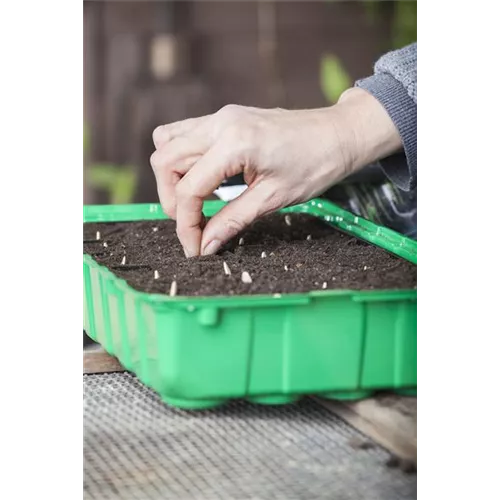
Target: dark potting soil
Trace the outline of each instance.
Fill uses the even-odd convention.
[[[115,275],[126,280],[132,288],[150,293],[168,294],[174,280],[177,284],[177,295],[197,296],[293,293],[325,289],[349,289],[356,290],[417,288],[417,266],[376,247],[345,234],[316,218],[306,214],[289,214],[288,225],[283,214],[273,214],[256,221],[253,225],[225,246],[217,255],[187,259],[177,238],[174,220],[109,223],[84,223],[84,253],[91,255],[97,262],[110,268]],[[244,283],[241,278],[244,271],[250,275],[252,283]],[[223,265],[226,261],[232,274],[226,276]],[[100,231],[100,239],[96,240],[96,231]],[[243,245],[238,243],[243,237]],[[155,280],[155,270],[159,276]]]

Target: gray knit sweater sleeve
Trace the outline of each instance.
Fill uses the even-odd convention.
[[[417,183],[417,44],[415,43],[401,49],[387,53],[376,62],[373,75],[369,77],[356,82],[356,86],[364,89],[373,95],[385,108],[399,132],[402,140],[404,151],[380,161],[380,166],[388,177],[402,190],[409,191],[416,187]]]

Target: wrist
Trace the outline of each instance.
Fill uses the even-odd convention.
[[[402,146],[401,138],[397,129],[382,104],[368,92],[359,88],[351,88],[342,94],[338,102],[333,108],[336,112],[340,132],[343,136],[341,142],[346,150],[346,158],[348,162],[347,169],[351,174],[369,164],[389,156],[401,150]]]

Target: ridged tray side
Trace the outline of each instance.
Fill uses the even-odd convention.
[[[416,290],[355,292],[330,290],[283,296],[211,297],[207,298],[152,295],[136,291],[88,256],[84,256],[84,327],[89,336],[118,358],[125,368],[136,374],[140,380],[157,391],[166,403],[185,409],[209,408],[232,398],[247,398],[257,403],[268,404],[288,403],[305,394],[316,394],[326,398],[353,399],[365,397],[375,390],[415,391],[417,383],[417,311]],[[346,231],[377,243],[382,238],[387,249],[397,250],[416,262],[416,244],[397,234],[333,209],[330,205],[315,201],[300,207],[300,211],[312,213],[342,227]],[[135,220],[164,217],[151,205],[108,207],[103,212],[87,212],[87,220]],[[207,206],[206,215],[212,215],[222,204]]]

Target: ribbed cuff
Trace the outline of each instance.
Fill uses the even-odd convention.
[[[385,73],[380,73],[356,82],[356,86],[365,90],[371,94],[383,105],[397,129],[402,140],[404,153],[398,153],[384,159],[379,162],[382,169],[389,179],[399,188],[404,191],[409,191],[416,187],[417,181],[417,105],[409,96],[403,85],[390,75]]]

